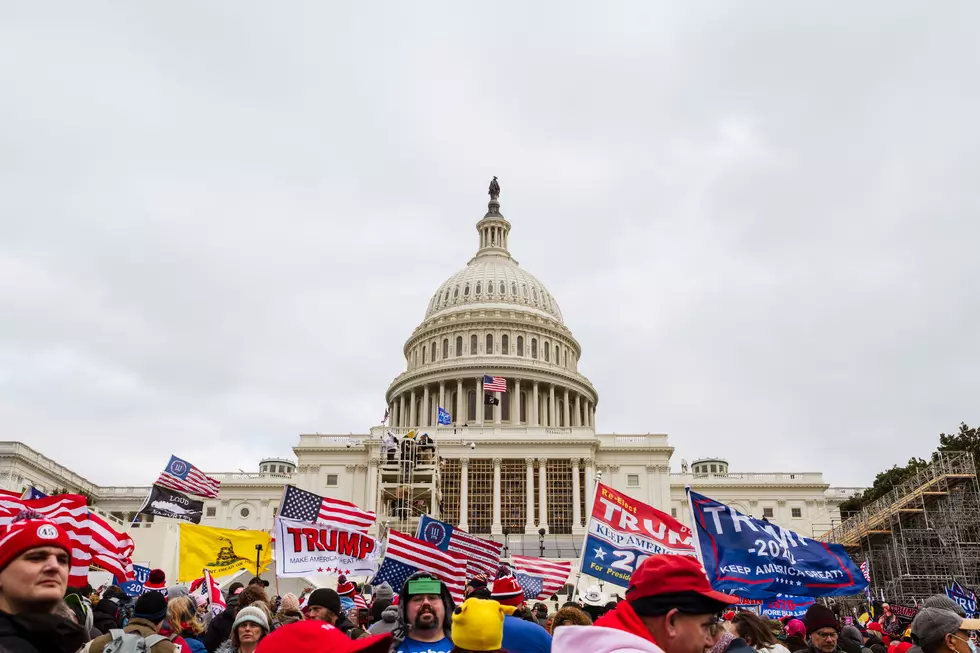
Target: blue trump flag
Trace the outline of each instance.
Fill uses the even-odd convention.
[[[810,539],[771,523],[744,515],[730,507],[687,489],[699,551],[713,589],[746,598],[765,599],[781,594],[811,597],[852,595],[862,592],[868,585],[861,572],[848,556],[843,546]]]
[[[951,585],[945,588],[946,595],[963,608],[969,618],[977,612],[977,601],[974,592],[964,587],[954,580]]]
[[[815,604],[816,599],[811,597],[787,596],[781,595],[775,598],[765,600],[761,607],[761,615],[776,620],[789,616],[797,617],[803,616],[810,607]]]
[[[151,569],[137,565],[133,565],[133,569],[135,574],[135,580],[128,581],[120,583],[114,580],[112,584],[117,584],[129,597],[139,597],[146,591],[144,585],[148,579]]]
[[[453,526],[447,523],[435,519],[424,513],[420,518],[419,524],[417,528],[416,538],[428,543],[443,551],[448,551],[453,532]]]
[[[439,425],[451,425],[452,419],[450,413],[441,407],[438,407],[438,415],[437,420]]]

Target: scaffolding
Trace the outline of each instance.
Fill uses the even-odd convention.
[[[396,446],[388,448],[382,447],[378,479],[380,503],[379,521],[388,527],[409,535],[415,535],[421,515],[428,514],[439,519],[440,491],[440,461],[436,440],[424,434],[411,433],[399,439]]]
[[[980,587],[980,493],[973,456],[966,452],[939,453],[932,463],[828,532],[821,539],[842,544],[857,562],[868,561],[874,597],[901,603],[917,601],[938,593],[954,579],[967,587]]]

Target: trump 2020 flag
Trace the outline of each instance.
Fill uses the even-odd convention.
[[[438,409],[438,425],[450,425],[452,420],[451,414],[440,406]]]
[[[503,544],[477,537],[447,523],[435,519],[427,515],[422,515],[415,537],[432,545],[443,551],[452,552],[465,556],[467,561],[466,568],[467,576],[472,577],[481,573],[492,577],[498,570],[503,549]]]
[[[850,559],[843,546],[810,539],[771,523],[744,515],[730,507],[687,489],[700,554],[712,586],[715,590],[749,598],[769,598],[779,594],[814,597],[852,595],[862,592],[868,584],[858,568]]]
[[[815,604],[816,599],[811,597],[787,596],[780,595],[775,598],[765,600],[761,606],[761,612],[762,616],[777,620],[787,617],[798,617],[803,616],[810,607]]]
[[[628,587],[631,574],[647,556],[658,554],[696,555],[691,531],[673,517],[600,483],[597,488],[591,516],[588,526],[588,535],[582,559],[581,573],[623,587]]]

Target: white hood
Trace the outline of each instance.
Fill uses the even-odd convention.
[[[616,629],[596,626],[561,626],[554,631],[552,650],[557,651],[600,653],[665,653],[658,646],[648,640],[628,632]]]

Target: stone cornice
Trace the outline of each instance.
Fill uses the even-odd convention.
[[[488,371],[509,378],[521,378],[522,383],[535,381],[558,385],[580,393],[590,398],[593,403],[598,404],[598,393],[585,376],[561,367],[546,363],[532,364],[529,358],[524,365],[525,358],[494,356],[495,357],[473,356],[454,359],[452,363],[436,365],[428,364],[425,368],[403,373],[392,382],[386,393],[386,403],[390,403],[393,396],[410,390],[424,384],[437,384],[442,381],[455,383],[457,378],[475,378]]]

